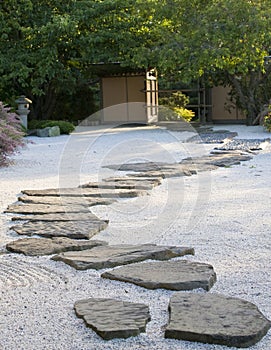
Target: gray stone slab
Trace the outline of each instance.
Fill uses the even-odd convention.
[[[90,212],[85,212],[87,213],[61,213],[63,214],[57,213],[55,214],[51,213],[47,214],[25,215],[12,217],[12,221],[83,221],[96,222],[100,222],[101,220],[94,214]]]
[[[153,189],[154,185],[152,182],[148,181],[138,181],[128,180],[125,180],[121,181],[114,181],[108,182],[110,181],[102,182],[90,182],[85,184],[80,187],[85,188],[94,188],[113,189],[120,189],[145,190],[149,190]]]
[[[130,282],[149,289],[155,289],[162,288],[172,290],[190,290],[198,288],[202,288],[208,291],[213,286],[216,281],[216,275],[212,266],[208,264],[197,262],[190,262],[186,260],[181,260],[179,261],[171,261],[153,262],[132,264],[125,266],[103,273],[100,277],[126,282]]]
[[[52,127],[48,127],[41,129],[37,129],[36,132],[37,136],[40,137],[55,137],[60,135],[60,130],[59,126],[54,126]]]
[[[195,165],[199,168],[203,166],[204,165],[210,165],[220,167],[226,167],[239,164],[243,161],[247,161],[252,159],[253,158],[249,155],[232,153],[223,153],[219,154],[215,154],[207,156],[202,157],[188,158],[182,160],[181,164],[191,165]]]
[[[55,205],[82,206],[89,207],[99,205],[109,205],[115,202],[116,200],[109,198],[84,197],[67,197],[45,196],[29,196],[25,195],[18,198],[18,200],[24,203],[29,204],[46,204]]]
[[[13,205],[9,205],[5,212],[6,213],[30,214],[47,214],[68,213],[88,213],[89,211],[88,207],[80,205],[64,205],[40,204],[15,204]]]
[[[271,322],[265,318],[256,305],[244,300],[211,293],[202,294],[178,292],[173,295],[169,303],[170,320],[165,332],[165,337],[198,342],[214,344],[219,344],[234,347],[248,347],[257,343],[267,332],[271,326]]]
[[[231,132],[224,130],[224,132],[210,132],[212,131],[207,132],[203,132],[188,139],[185,141],[188,143],[192,142],[193,143],[207,143],[205,144],[221,143],[226,142],[224,141],[232,139],[237,136],[238,136],[238,133],[234,132]]]
[[[216,154],[200,157],[188,158],[184,159],[179,163],[157,163],[151,162],[131,163],[127,163],[118,165],[114,164],[113,165],[109,165],[106,167],[120,171],[131,171],[138,172],[140,173],[135,175],[140,178],[141,177],[147,178],[149,177],[156,178],[154,177],[165,178],[185,176],[190,176],[198,172],[215,170],[218,167],[225,167],[240,164],[240,162],[250,160],[252,157],[246,154],[226,153],[228,154]],[[133,176],[130,173],[129,176]]]
[[[85,241],[81,240],[80,241],[64,237],[54,237],[52,238],[27,238],[19,239],[15,241],[11,242],[6,245],[6,249],[11,252],[25,254],[23,255],[32,256],[49,255],[56,254],[61,252],[70,251],[75,251],[87,249],[90,249],[96,246],[102,245],[106,245],[107,243],[103,241],[95,240],[90,240]]]
[[[91,197],[112,198],[125,198],[141,196],[146,194],[146,191],[140,190],[132,190],[122,189],[114,190],[116,189],[84,188],[65,188],[61,189],[56,189],[34,190],[23,190],[22,193],[31,196],[54,196],[61,197],[59,196],[78,197]]]
[[[116,338],[126,338],[139,335],[141,332],[145,332],[146,325],[150,318],[149,307],[143,304],[127,302],[113,299],[90,298],[83,300],[77,301],[74,306],[75,311],[77,316],[84,319],[86,325],[92,329],[105,340],[110,340]]]
[[[175,163],[155,162],[139,162],[135,163],[129,163],[117,164],[107,165],[103,167],[119,171],[130,171],[143,172],[147,171],[160,170],[164,168],[165,166],[170,167],[170,166],[174,167]]]
[[[248,152],[253,151],[258,151],[263,149],[264,145],[270,143],[270,138],[266,139],[237,139],[230,141],[226,142],[223,146],[217,148],[217,149],[222,150],[228,150],[226,151],[233,150],[239,150]]]
[[[144,244],[142,245],[114,245],[103,247],[96,247],[90,250],[86,250],[82,252],[68,252],[53,256],[52,259],[57,261],[61,261],[79,270],[92,269],[103,269],[143,261],[148,259],[159,260],[168,260],[172,258],[190,254],[194,255],[194,249],[187,247],[165,246],[160,246],[153,244]]]
[[[42,237],[52,238],[53,237],[66,237],[74,239],[89,239],[99,232],[107,227],[107,223],[102,221],[56,221],[36,221],[32,222],[28,222],[24,224],[14,226],[10,228],[20,235],[25,235],[29,236],[38,235]]]
[[[112,177],[106,178],[103,179],[104,182],[112,182],[133,181],[137,181],[141,182],[142,181],[146,182],[146,181],[151,183],[155,186],[160,185],[162,182],[163,178],[158,176],[159,177],[137,177],[137,175],[135,174],[129,174],[129,176]]]

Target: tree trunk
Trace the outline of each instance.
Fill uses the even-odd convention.
[[[31,115],[32,119],[44,120],[51,119],[57,100],[57,97],[53,87],[52,88],[52,84],[48,84],[48,85],[44,87],[44,95],[40,96],[36,96],[32,95],[31,97],[32,101]]]

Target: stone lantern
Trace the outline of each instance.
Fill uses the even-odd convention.
[[[15,101],[18,105],[18,109],[16,111],[19,115],[21,122],[21,123],[27,130],[27,117],[30,112],[29,108],[29,104],[33,103],[32,102],[31,100],[22,95]]]

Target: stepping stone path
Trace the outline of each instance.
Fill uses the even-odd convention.
[[[178,292],[173,295],[169,303],[170,320],[165,332],[165,337],[170,338],[215,344],[225,345],[235,347],[248,347],[253,345],[259,341],[267,332],[270,328],[271,324],[258,309],[254,304],[244,300],[216,294],[201,294]]]
[[[151,162],[143,163],[129,163],[118,165],[109,165],[105,167],[112,169],[120,171],[128,171],[141,172],[135,175],[138,177],[160,177],[165,178],[185,176],[190,176],[198,172],[215,170],[219,167],[227,167],[240,164],[240,162],[245,161],[251,160],[252,158],[250,155],[233,152],[231,153],[219,153],[201,157],[187,158],[183,160],[179,163],[155,163]]]
[[[100,246],[89,250],[85,250],[81,252],[66,252],[52,257],[52,260],[61,261],[79,270],[112,268],[113,267],[143,261],[148,259],[159,260],[168,260],[175,257],[180,257],[186,255],[194,255],[194,249],[188,247],[166,246],[160,246],[153,244],[145,244],[141,245],[122,245]]]
[[[116,338],[126,338],[139,335],[141,332],[145,332],[146,325],[150,318],[149,309],[147,305],[110,299],[91,298],[89,299],[77,301],[74,306],[75,311],[78,317],[83,318],[87,326],[91,328],[105,340],[110,340]]]
[[[7,244],[6,247],[8,251],[16,253],[21,253],[28,256],[36,256],[57,254],[58,253],[68,251],[78,251],[86,249],[90,249],[96,246],[105,245],[107,244],[107,242],[96,240],[79,241],[72,239],[55,237],[51,239],[43,238],[23,238]]]
[[[209,291],[216,281],[216,275],[212,266],[211,265],[197,262],[191,262],[184,260],[178,261],[169,261],[155,262],[131,264],[127,266],[122,267],[103,273],[101,277],[119,281],[128,282],[150,289],[155,289],[162,288],[172,290],[190,290],[198,288],[202,288]]]
[[[101,221],[102,220],[94,221],[90,221],[84,220],[86,221],[31,221],[26,223],[22,225],[17,225],[10,228],[15,231],[17,234],[30,236],[37,235],[43,237],[50,237],[48,238],[57,237],[66,237],[74,239],[89,239],[99,232],[107,227],[107,222]]]
[[[130,282],[149,289],[161,288],[173,290],[191,290],[197,288],[202,288],[208,291],[216,281],[216,275],[211,265],[197,262],[190,262],[186,260],[165,261],[186,255],[194,255],[194,249],[189,247],[159,246],[153,244],[137,245],[122,245],[108,246],[106,242],[89,240],[94,235],[107,227],[108,221],[102,220],[89,211],[89,207],[96,205],[108,205],[121,198],[130,198],[145,195],[154,187],[160,185],[164,178],[186,176],[190,176],[198,172],[215,170],[219,167],[228,167],[253,158],[246,153],[261,146],[257,140],[253,140],[248,144],[243,140],[234,140],[213,151],[207,156],[183,159],[180,163],[137,163],[106,166],[112,169],[137,172],[126,176],[109,177],[101,182],[91,182],[76,188],[36,190],[24,190],[19,198],[20,204],[11,204],[5,212],[25,215],[12,217],[13,221],[27,221],[23,224],[15,225],[12,229],[20,235],[37,235],[47,238],[23,238],[6,244],[6,250],[31,256],[44,255],[53,255],[51,259],[63,262],[79,270],[112,268],[117,266],[121,267],[103,273],[101,277],[126,282]],[[266,334],[271,324],[260,312],[255,305],[243,300],[214,294],[174,293],[169,306],[170,318],[164,337],[241,347],[253,345]],[[149,309],[147,305],[109,299],[91,299],[77,301],[74,306],[77,316],[84,319],[85,323],[100,335],[105,340],[135,336],[145,331],[146,324],[150,319]],[[214,134],[209,132],[191,141],[210,143],[224,140],[225,134],[228,138],[236,136],[227,132]],[[149,259],[161,261],[154,262],[142,262]]]

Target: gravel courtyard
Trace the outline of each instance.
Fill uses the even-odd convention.
[[[63,263],[52,260],[48,257],[30,257],[5,252],[5,244],[20,237],[9,229],[11,216],[2,212],[15,201],[21,190],[71,187],[112,176],[123,176],[123,172],[107,168],[106,165],[140,162],[178,162],[185,158],[205,155],[222,144],[183,142],[196,135],[194,128],[189,128],[181,133],[157,127],[115,128],[99,127],[80,127],[70,136],[51,138],[28,137],[29,143],[14,159],[9,167],[0,169],[0,239],[1,243],[0,260],[0,330],[0,350],[100,350],[104,349],[203,350],[231,349],[222,346],[165,339],[164,332],[168,319],[168,301],[173,292],[160,289],[148,290],[131,284],[99,278],[103,270],[76,271]],[[245,299],[255,304],[267,318],[271,320],[271,270],[270,203],[271,145],[265,141],[262,151],[252,152],[252,160],[236,165],[185,177],[175,177],[163,180],[162,185],[156,187],[146,196],[129,199],[122,199],[113,204],[92,207],[91,211],[100,218],[109,221],[108,227],[93,238],[113,244],[133,244],[152,243],[164,245],[190,246],[195,248],[195,256],[189,256],[185,259],[212,264],[217,274],[218,280],[209,293],[217,293]],[[75,316],[73,308],[75,301],[89,297],[109,297],[127,301],[142,302],[150,306],[151,318],[145,333],[133,338],[104,341]],[[227,130],[238,133],[237,139],[266,139],[271,136],[259,126],[251,127],[236,125],[214,126],[214,130]],[[271,348],[271,331],[250,350],[266,350]],[[205,293],[200,288],[196,293]]]

